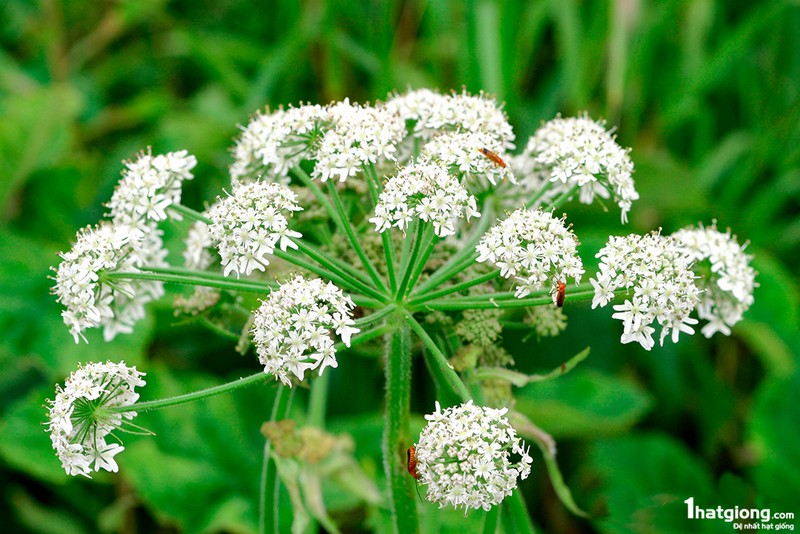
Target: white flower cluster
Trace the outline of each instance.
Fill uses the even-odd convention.
[[[697,309],[700,318],[709,321],[701,330],[706,337],[710,337],[717,331],[729,336],[731,327],[741,320],[743,314],[752,305],[756,271],[749,265],[752,257],[744,253],[744,249],[728,231],[724,233],[718,231],[715,224],[708,228],[687,228],[674,233],[672,237],[678,241],[684,252],[695,262],[693,268],[697,274],[701,274],[698,284],[703,291]],[[701,273],[699,268],[706,268]]]
[[[621,339],[622,343],[638,342],[649,351],[654,345],[652,335],[655,331],[651,324],[658,322],[661,326],[660,344],[672,331],[672,341],[677,342],[680,332],[693,334],[695,330],[691,326],[699,321],[689,316],[699,301],[699,291],[694,283],[694,275],[691,269],[691,262],[675,239],[652,233],[644,236],[631,235],[623,237],[612,237],[596,256],[601,259],[596,280],[590,280],[595,290],[592,307],[605,306],[613,299],[615,290],[624,288],[629,297],[631,288],[634,294],[622,304],[612,306],[616,313],[612,317],[623,321],[624,331]]]
[[[298,248],[290,239],[303,237],[300,233],[289,229],[287,215],[291,216],[291,212],[303,210],[296,202],[298,197],[286,186],[280,184],[258,181],[234,186],[230,195],[219,200],[217,206],[210,215],[212,222],[209,229],[211,237],[219,252],[225,276],[231,273],[250,275],[254,269],[264,271],[269,262],[268,256],[273,254],[276,246],[285,251],[289,248]]]
[[[331,178],[342,182],[362,171],[364,166],[382,161],[395,161],[396,148],[405,135],[404,123],[398,115],[384,106],[375,106],[352,104],[347,100],[328,106],[330,126],[320,140],[318,150],[314,157],[316,163],[311,175],[324,182]]]
[[[266,180],[285,183],[290,169],[311,156],[315,152],[322,123],[328,120],[328,113],[323,106],[309,104],[285,109],[278,109],[270,113],[257,112],[244,129],[233,150],[234,162],[229,169],[233,185],[254,181],[260,177]]]
[[[163,295],[163,284],[157,281],[106,279],[103,274],[117,272],[137,272],[141,266],[161,267],[166,266],[166,252],[163,248],[159,230],[152,228],[145,233],[135,230],[131,226],[103,221],[96,226],[83,228],[78,234],[76,243],[70,251],[61,254],[62,261],[56,270],[54,293],[58,300],[66,309],[62,311],[62,318],[77,342],[82,338],[86,341],[82,333],[86,328],[103,327],[105,340],[110,342],[119,332],[130,333],[134,323],[144,316],[144,304]]]
[[[264,365],[266,373],[273,375],[287,385],[292,386],[290,373],[302,382],[306,370],[317,370],[321,375],[326,367],[337,367],[335,344],[329,332],[333,330],[348,347],[352,334],[360,331],[354,324],[351,311],[354,307],[353,301],[332,283],[317,279],[308,280],[298,275],[268,296],[254,314],[252,332],[260,362]]]
[[[144,373],[122,363],[109,362],[103,363],[93,363],[81,366],[68,377],[63,388],[56,386],[56,399],[50,402],[48,427],[53,447],[67,474],[89,476],[92,468],[96,471],[103,469],[114,473],[119,469],[114,457],[125,448],[119,443],[106,441],[107,436],[122,426],[126,419],[131,420],[137,415],[135,411],[112,411],[107,408],[134,406],[140,395],[134,392],[135,387],[145,386]]]
[[[503,149],[493,137],[480,132],[448,132],[436,136],[421,149],[422,156],[435,160],[447,167],[469,176],[474,175],[484,176],[493,186],[507,178],[511,183],[516,183],[516,179],[508,164]],[[482,149],[488,151],[500,160],[495,160],[482,153]]]
[[[111,210],[110,215],[115,223],[128,224],[134,226],[161,221],[167,219],[166,210],[170,205],[180,203],[182,182],[193,178],[191,171],[197,164],[197,160],[185,150],[153,156],[148,148],[147,153],[142,153],[136,160],[125,162],[126,169],[122,172],[122,178],[113,192],[111,200],[107,205]],[[179,215],[175,214],[176,218],[180,219]]]
[[[516,488],[518,478],[525,479],[530,475],[532,459],[506,418],[507,408],[497,409],[477,406],[470,402],[442,410],[437,400],[435,412],[424,417],[428,422],[422,431],[415,449],[419,481],[428,486],[427,497],[430,501],[439,503],[440,508],[450,504],[456,508],[488,510],[498,504]],[[518,463],[512,463],[510,457],[512,453],[521,457]]]
[[[436,163],[425,161],[421,161],[404,167],[393,177],[389,179],[379,197],[374,216],[370,220],[381,233],[393,226],[405,231],[411,221],[416,218],[433,224],[435,234],[442,237],[455,234],[455,223],[461,218],[480,217],[474,196],[470,195],[455,177],[449,174],[446,168]]]
[[[477,246],[478,262],[490,262],[501,269],[501,276],[506,278],[515,277],[519,282],[515,294],[516,298],[522,298],[534,291],[543,287],[549,282],[554,293],[558,282],[566,283],[571,276],[577,285],[584,271],[581,259],[577,253],[578,240],[562,219],[555,218],[551,213],[539,210],[519,209],[487,231]]]
[[[389,109],[395,112],[412,128],[411,132],[414,137],[428,142],[443,131],[482,133],[489,139],[482,145],[489,149],[503,151],[514,148],[514,135],[513,130],[505,114],[495,100],[482,93],[476,96],[466,92],[443,95],[427,89],[420,89],[391,97],[386,104]]]
[[[235,160],[230,170],[233,185],[249,182],[261,176],[270,181],[285,183],[290,169],[305,159],[316,161],[311,175],[323,181],[336,178],[341,182],[362,171],[364,165],[394,160],[396,148],[405,134],[404,123],[396,113],[383,106],[357,105],[346,100],[326,106],[306,105],[278,110],[268,114],[258,113],[247,125],[233,150]]]
[[[605,130],[605,123],[601,121],[595,122],[585,115],[574,118],[556,118],[546,123],[530,137],[524,151],[513,160],[522,182],[532,189],[538,190],[548,181],[553,183],[548,192],[550,198],[565,192],[577,184],[580,188],[580,202],[587,204],[592,203],[596,195],[602,198],[612,197],[621,209],[621,220],[625,223],[633,201],[639,199],[632,176],[633,166],[628,150],[618,145],[612,135]]]

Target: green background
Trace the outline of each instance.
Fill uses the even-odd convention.
[[[546,532],[731,532],[724,522],[687,520],[684,499],[693,496],[702,507],[761,507],[800,514],[800,403],[798,283],[800,224],[800,5],[786,1],[501,1],[363,2],[311,0],[306,2],[6,0],[0,4],[0,512],[11,532],[252,531],[262,442],[257,428],[269,413],[274,387],[253,388],[210,401],[140,417],[158,436],[127,441],[119,476],[99,475],[92,481],[68,479],[61,471],[44,430],[44,401],[78,362],[120,358],[148,372],[145,399],[192,390],[257,371],[256,360],[239,356],[228,342],[171,316],[170,298],[156,304],[134,333],[106,344],[92,331],[89,344],[74,345],[50,291],[50,269],[81,227],[99,221],[122,168],[121,161],[152,145],[154,153],[185,148],[199,159],[195,180],[184,187],[184,203],[198,208],[225,188],[233,136],[257,108],[294,103],[384,99],[390,90],[422,87],[490,92],[504,103],[521,147],[543,120],[585,111],[616,126],[619,143],[631,147],[640,195],[624,228],[617,212],[567,205],[587,264],[609,236],[663,228],[666,234],[697,221],[729,228],[745,243],[759,273],[754,305],[730,337],[692,337],[648,351],[618,343],[621,327],[608,311],[577,304],[566,309],[570,322],[565,336],[540,342],[509,332],[504,339],[523,371],[548,370],[589,345],[591,357],[565,379],[519,390],[519,407],[559,441],[559,462],[576,501],[592,518],[576,519],[557,501],[539,457],[523,487],[534,522]],[[332,375],[328,430],[353,434],[361,469],[380,480],[382,374],[374,360],[342,357],[342,372]],[[333,491],[329,503],[334,519],[351,532],[383,527],[386,518]],[[456,525],[467,532],[480,522],[420,504],[425,525]],[[433,396],[420,361],[413,386],[415,413],[431,412]]]

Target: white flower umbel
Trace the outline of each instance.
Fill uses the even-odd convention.
[[[78,233],[76,243],[70,251],[61,254],[62,261],[56,270],[54,293],[59,301],[66,309],[62,311],[62,316],[77,344],[86,328],[103,327],[105,340],[110,342],[119,332],[130,333],[134,324],[144,316],[144,304],[163,295],[163,284],[157,281],[110,279],[104,277],[105,273],[124,272],[138,272],[141,266],[161,267],[166,266],[166,252],[163,248],[159,230],[146,226],[144,232],[131,226],[104,221],[93,227],[86,227]]]
[[[145,385],[144,373],[137,371],[135,367],[129,367],[122,363],[109,362],[103,363],[92,363],[78,367],[66,380],[63,388],[56,386],[56,399],[49,402],[49,420],[47,424],[53,447],[67,474],[90,477],[90,472],[102,469],[112,472],[118,472],[118,466],[114,457],[124,449],[114,433],[118,429],[125,431],[126,426],[137,429],[130,421],[138,414],[134,411],[120,411],[108,409],[134,405],[140,396],[134,389]],[[114,439],[109,442],[109,434]]]
[[[744,253],[744,247],[739,245],[736,239],[729,231],[721,233],[714,223],[711,227],[685,228],[672,235],[694,262],[693,269],[699,276],[697,282],[702,291],[697,309],[700,318],[709,322],[700,331],[707,337],[711,337],[717,331],[729,336],[731,327],[741,320],[743,314],[752,305],[756,271],[749,265],[752,257]]]
[[[185,150],[153,156],[149,149],[135,160],[125,162],[126,169],[122,172],[122,178],[113,192],[111,200],[107,205],[110,209],[110,215],[115,223],[122,224],[139,225],[148,221],[161,221],[167,219],[166,210],[170,205],[180,203],[182,182],[193,178],[191,171],[197,164],[197,160]],[[178,213],[173,216],[180,220]]]
[[[397,113],[384,106],[375,106],[352,104],[348,100],[330,105],[327,109],[330,122],[320,140],[318,149],[315,155],[316,163],[312,172],[312,176],[324,182],[331,178],[342,182],[362,171],[365,165],[378,163],[380,161],[394,161],[397,146],[405,135],[405,125]]]
[[[508,278],[515,277],[518,282],[515,297],[521,298],[549,284],[554,295],[559,281],[566,283],[568,278],[573,278],[578,285],[584,270],[581,260],[577,253],[578,240],[573,232],[565,224],[565,220],[556,218],[550,213],[539,210],[519,209],[487,231],[477,246],[478,262],[490,262],[501,269],[501,276]]]
[[[428,422],[422,431],[415,449],[419,482],[428,486],[426,498],[442,507],[450,505],[456,508],[488,510],[498,504],[516,488],[518,478],[525,479],[530,474],[532,458],[505,416],[507,408],[497,409],[475,406],[470,399],[466,404],[442,410],[437,400],[435,412],[424,417]],[[511,459],[511,454],[520,455],[520,460],[514,464]]]
[[[514,149],[514,132],[504,112],[494,99],[484,94],[472,95],[466,92],[442,95],[426,89],[422,89],[392,96],[385,105],[391,110],[395,110],[411,129],[411,136],[427,142],[443,131],[459,131],[483,134],[489,138],[486,148],[496,147],[500,151]]]
[[[219,252],[225,276],[231,273],[250,275],[254,269],[264,271],[269,262],[268,256],[273,255],[276,246],[285,251],[289,248],[298,248],[290,239],[303,237],[300,233],[289,229],[288,217],[295,211],[303,210],[296,202],[298,197],[286,186],[279,183],[256,182],[234,186],[230,195],[219,200],[217,208],[209,215],[212,221],[209,229],[211,237]]]
[[[268,296],[254,314],[252,332],[259,359],[264,366],[265,372],[273,375],[287,385],[292,386],[292,374],[298,380],[302,381],[307,370],[317,370],[320,375],[326,367],[337,367],[335,344],[330,334],[333,330],[348,347],[352,334],[359,332],[354,326],[352,311],[355,303],[332,283],[317,279],[308,280],[298,275]]]
[[[694,330],[691,325],[697,324],[697,319],[691,318],[690,314],[699,301],[699,291],[694,283],[694,275],[691,269],[691,260],[684,252],[676,240],[654,233],[645,236],[631,235],[624,237],[611,237],[608,243],[596,254],[601,261],[596,279],[589,280],[596,290],[591,307],[605,306],[613,299],[615,290],[625,288],[627,297],[623,304],[612,306],[616,313],[612,316],[623,321],[624,331],[621,339],[622,343],[638,342],[648,351],[655,345],[652,336],[656,329],[650,325],[657,322],[661,327],[660,343],[672,332],[672,342],[677,342],[680,332],[693,334]]]
[[[531,136],[522,154],[514,159],[514,164],[521,182],[531,189],[538,189],[548,182],[552,182],[547,199],[566,192],[576,185],[580,187],[580,202],[587,204],[592,203],[595,197],[611,198],[620,206],[622,222],[626,222],[633,201],[639,199],[632,176],[633,164],[629,156],[629,150],[618,145],[613,136],[606,130],[604,121],[595,122],[585,115],[574,118],[557,118],[546,123]]]
[[[389,179],[379,197],[374,216],[370,220],[381,233],[393,226],[405,232],[413,218],[432,223],[436,235],[443,237],[455,234],[455,223],[462,218],[480,217],[474,196],[470,195],[457,179],[448,173],[448,169],[436,163],[423,160],[402,168],[395,176]]]
[[[438,162],[449,168],[468,176],[473,175],[484,176],[492,185],[496,185],[506,179],[515,184],[515,176],[506,162],[502,147],[489,135],[478,132],[448,132],[436,136],[422,148],[422,155]],[[497,162],[483,154],[481,150],[489,150],[501,159]]]
[[[312,159],[316,153],[323,124],[328,120],[329,112],[321,105],[300,105],[302,106],[276,110],[270,113],[257,113],[244,128],[233,150],[234,162],[229,169],[233,185],[255,181],[261,177],[266,180],[286,183],[289,170],[304,159]]]

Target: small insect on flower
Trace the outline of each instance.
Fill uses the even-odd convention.
[[[418,480],[421,477],[417,469],[417,463],[415,449],[413,445],[408,448],[407,453],[407,469],[409,473],[413,478]]]
[[[565,299],[566,285],[564,282],[559,280],[557,283],[557,291],[556,304],[559,308],[563,307]]]
[[[502,168],[506,168],[507,164],[499,155],[492,151],[484,147],[478,149],[479,152],[489,159],[498,166]]]
[[[409,473],[416,481],[416,490],[419,498],[421,502],[423,500],[419,491],[419,483],[420,475],[417,469],[416,450],[414,444],[407,449],[407,469]]]

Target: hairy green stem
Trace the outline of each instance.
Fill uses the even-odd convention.
[[[257,373],[234,381],[189,393],[163,399],[142,402],[138,402],[131,406],[126,406],[108,407],[109,410],[121,412],[131,411],[142,412],[168,407],[207,398],[238,389],[267,380],[273,377],[262,371]]]
[[[412,249],[407,257],[407,260],[404,266],[402,279],[396,293],[396,299],[402,299],[405,294],[406,290],[409,286],[419,252],[425,235],[430,227],[432,232],[432,225],[423,221],[418,221]]]
[[[212,322],[211,320],[204,316],[197,317],[201,324],[210,330],[227,339],[232,340],[237,342],[241,339],[241,335],[230,331]]]
[[[169,209],[181,215],[196,221],[202,222],[208,225],[212,225],[212,220],[207,217],[200,212],[188,207],[181,204],[170,204]]]
[[[342,272],[333,272],[329,270],[310,263],[292,254],[275,249],[275,255],[280,258],[286,261],[320,276],[332,281],[343,288],[363,294],[376,299],[380,301],[385,299],[385,296],[355,279],[346,273]]]
[[[580,189],[580,185],[574,184],[570,189],[560,195],[551,202],[545,210],[553,210],[557,209],[563,205],[567,201]]]
[[[356,320],[354,325],[359,328],[360,328],[378,321],[389,315],[394,312],[396,308],[396,304],[391,304],[369,315]]]
[[[366,285],[372,283],[365,274],[359,271],[346,262],[331,256],[316,248],[300,240],[294,242],[298,246],[299,250],[318,263],[322,266],[332,271],[345,270],[350,276]]]
[[[331,203],[321,189],[305,171],[298,165],[291,168],[290,173],[300,180],[312,193],[328,213],[331,219],[333,219],[342,230],[345,230],[338,224],[340,222],[336,216],[336,211]]]
[[[423,238],[423,253],[416,263],[409,280],[407,289],[405,293],[413,289],[414,286],[421,275],[423,270],[439,239],[440,238],[433,233],[432,224],[431,228],[425,232],[425,236]],[[400,296],[405,297],[405,294]]]
[[[380,233],[381,237],[385,260],[388,273],[390,290],[391,294],[395,294],[397,289],[397,285],[396,262],[394,244],[392,233],[390,229]],[[373,205],[377,205],[382,187],[373,164],[365,165],[365,172],[368,178],[368,182],[373,200]]]
[[[415,534],[418,530],[417,513],[413,490],[413,479],[407,472],[404,464],[406,451],[412,441],[409,436],[411,372],[411,346],[408,326],[401,323],[397,329],[387,337],[385,354],[386,394],[384,430],[382,444],[385,472],[389,489],[391,515],[395,534]]]
[[[475,279],[460,283],[435,292],[424,294],[409,301],[409,306],[415,306],[437,298],[462,291],[474,286],[484,283],[493,279],[500,275],[500,270],[495,270],[495,271],[479,277]]]
[[[419,287],[414,294],[421,294],[426,291],[434,288],[451,278],[456,273],[461,271],[474,261],[478,256],[475,250],[475,246],[486,231],[493,220],[493,209],[489,205],[485,210],[472,233],[465,243],[462,249],[452,256],[423,283]]]
[[[352,337],[349,347],[342,342],[340,342],[335,345],[335,349],[337,352],[352,348],[360,344],[377,338],[383,336],[383,335],[392,331],[393,327],[386,325],[382,325],[362,332],[360,332]]]
[[[239,280],[233,280],[224,278],[220,279],[203,276],[193,276],[178,274],[169,274],[165,272],[129,272],[121,271],[119,272],[106,272],[102,273],[102,277],[110,280],[117,279],[134,279],[159,281],[167,283],[177,283],[187,285],[195,285],[235,291],[240,291],[256,293],[269,293],[272,289],[274,285],[261,281]],[[143,268],[143,270],[150,271],[150,268]]]
[[[527,209],[534,207],[535,208],[538,201],[552,186],[554,182],[548,181],[535,193],[533,197],[526,202],[525,207]]]
[[[342,227],[353,248],[376,287],[383,291],[387,290],[386,289],[377,272],[361,246],[350,223],[333,181],[328,180],[328,191],[331,198],[340,222],[340,227]]]
[[[497,300],[491,298],[488,300],[469,297],[445,299],[431,301],[417,306],[414,310],[444,310],[489,309],[495,308],[502,309],[511,309],[552,304],[552,298],[548,296],[541,297],[528,297],[520,299],[509,299]],[[594,291],[576,292],[569,293],[564,300],[569,301],[588,300],[594,297]]]
[[[472,398],[471,394],[464,383],[455,371],[450,365],[446,357],[433,340],[419,323],[413,317],[410,313],[405,313],[404,316],[405,321],[423,342],[426,348],[425,355],[435,379],[441,382],[440,386],[445,386],[450,393],[463,402],[466,402]]]

